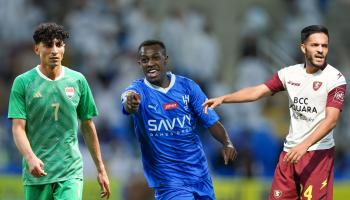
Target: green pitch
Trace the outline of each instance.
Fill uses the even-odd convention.
[[[217,200],[262,200],[266,199],[269,191],[270,183],[255,179],[250,180],[244,179],[225,179],[215,178],[213,179]],[[23,200],[23,189],[20,176],[0,176],[0,200]],[[99,186],[96,179],[90,179],[84,181],[84,187],[83,200],[99,200]],[[334,189],[334,199],[339,200],[347,200],[350,195],[350,181],[345,182],[336,182]],[[112,196],[109,198],[112,200],[122,200],[121,195],[122,185],[115,180],[111,180],[111,186]]]

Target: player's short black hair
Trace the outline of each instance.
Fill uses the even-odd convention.
[[[166,48],[163,42],[158,40],[147,40],[143,41],[139,46],[138,49],[138,53],[140,53],[141,48],[145,46],[158,45],[162,48],[162,51],[163,55],[166,55]]]
[[[63,26],[52,22],[48,22],[50,23],[43,23],[39,24],[35,31],[33,35],[33,37],[35,44],[40,44],[38,43],[42,42],[45,44],[51,44],[54,39],[65,42],[64,41],[69,38],[69,35],[67,31],[65,31]]]
[[[329,35],[328,30],[325,26],[321,25],[311,25],[309,26],[308,26],[302,29],[301,34],[301,43],[304,43],[311,34],[318,33],[322,33],[326,34],[329,39]]]

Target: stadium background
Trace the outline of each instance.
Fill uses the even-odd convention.
[[[0,189],[0,200],[23,199],[23,195],[20,176],[21,170],[21,158],[12,140],[10,121],[6,119],[7,114],[8,98],[12,82],[15,76],[35,66],[39,62],[32,50],[32,33],[39,22],[52,21],[63,24],[69,30],[71,37],[67,43],[64,64],[85,74],[92,88],[100,114],[95,120],[97,126],[103,154],[112,184],[112,199],[152,199],[152,192],[147,188],[143,178],[138,145],[133,133],[130,119],[121,115],[119,101],[122,90],[134,79],[142,76],[135,60],[137,45],[145,39],[154,38],[163,40],[167,46],[173,72],[188,76],[200,83],[210,98],[246,86],[260,83],[268,78],[279,68],[293,64],[302,60],[298,47],[301,28],[311,24],[324,24],[330,29],[330,50],[328,58],[329,63],[341,70],[349,81],[350,69],[349,11],[350,2],[346,0],[235,0],[179,0],[175,1],[165,0],[59,0],[0,0]],[[223,106],[218,109],[223,122],[239,152],[238,160],[229,166],[224,166],[220,154],[220,145],[203,129],[200,134],[214,179],[217,198],[221,200],[253,200],[266,199],[278,154],[282,147],[283,138],[288,130],[289,117],[287,100],[284,94],[279,94],[274,97],[255,103]],[[350,151],[348,147],[350,142],[349,111],[349,91],[346,95],[347,101],[335,133],[337,149],[335,168],[335,189],[334,200],[346,200],[350,195]],[[82,152],[85,164],[85,172],[84,199],[98,199],[98,185],[95,179],[95,168],[80,137]]]

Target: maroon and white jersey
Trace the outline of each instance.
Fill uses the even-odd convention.
[[[334,107],[341,110],[343,108],[346,86],[346,81],[343,75],[335,68],[328,64],[322,69],[313,74],[306,73],[306,70],[303,63],[287,67],[280,70],[269,80],[265,82],[265,85],[274,93],[285,90],[288,92],[290,114],[291,120],[288,134],[284,144],[284,151],[288,151],[293,147],[300,143],[316,129],[320,123],[325,117],[326,111],[326,107]],[[328,149],[334,146],[333,130],[316,144],[311,146],[308,150]]]

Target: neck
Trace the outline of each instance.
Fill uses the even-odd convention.
[[[52,80],[54,80],[58,77],[59,77],[62,71],[62,65],[60,65],[53,67],[40,65],[39,68],[40,71],[47,77]]]
[[[161,84],[161,86],[159,87],[166,88],[170,85],[170,79],[167,75]]]
[[[316,73],[318,70],[323,70],[324,68],[327,64],[325,62],[324,65],[320,67],[321,66],[316,66],[311,63],[307,61],[305,63],[306,72],[310,74]]]
[[[165,77],[158,82],[150,82],[149,80],[149,84],[150,83],[153,85],[163,88],[167,88],[170,84],[170,77],[167,76],[169,75],[165,75]]]

